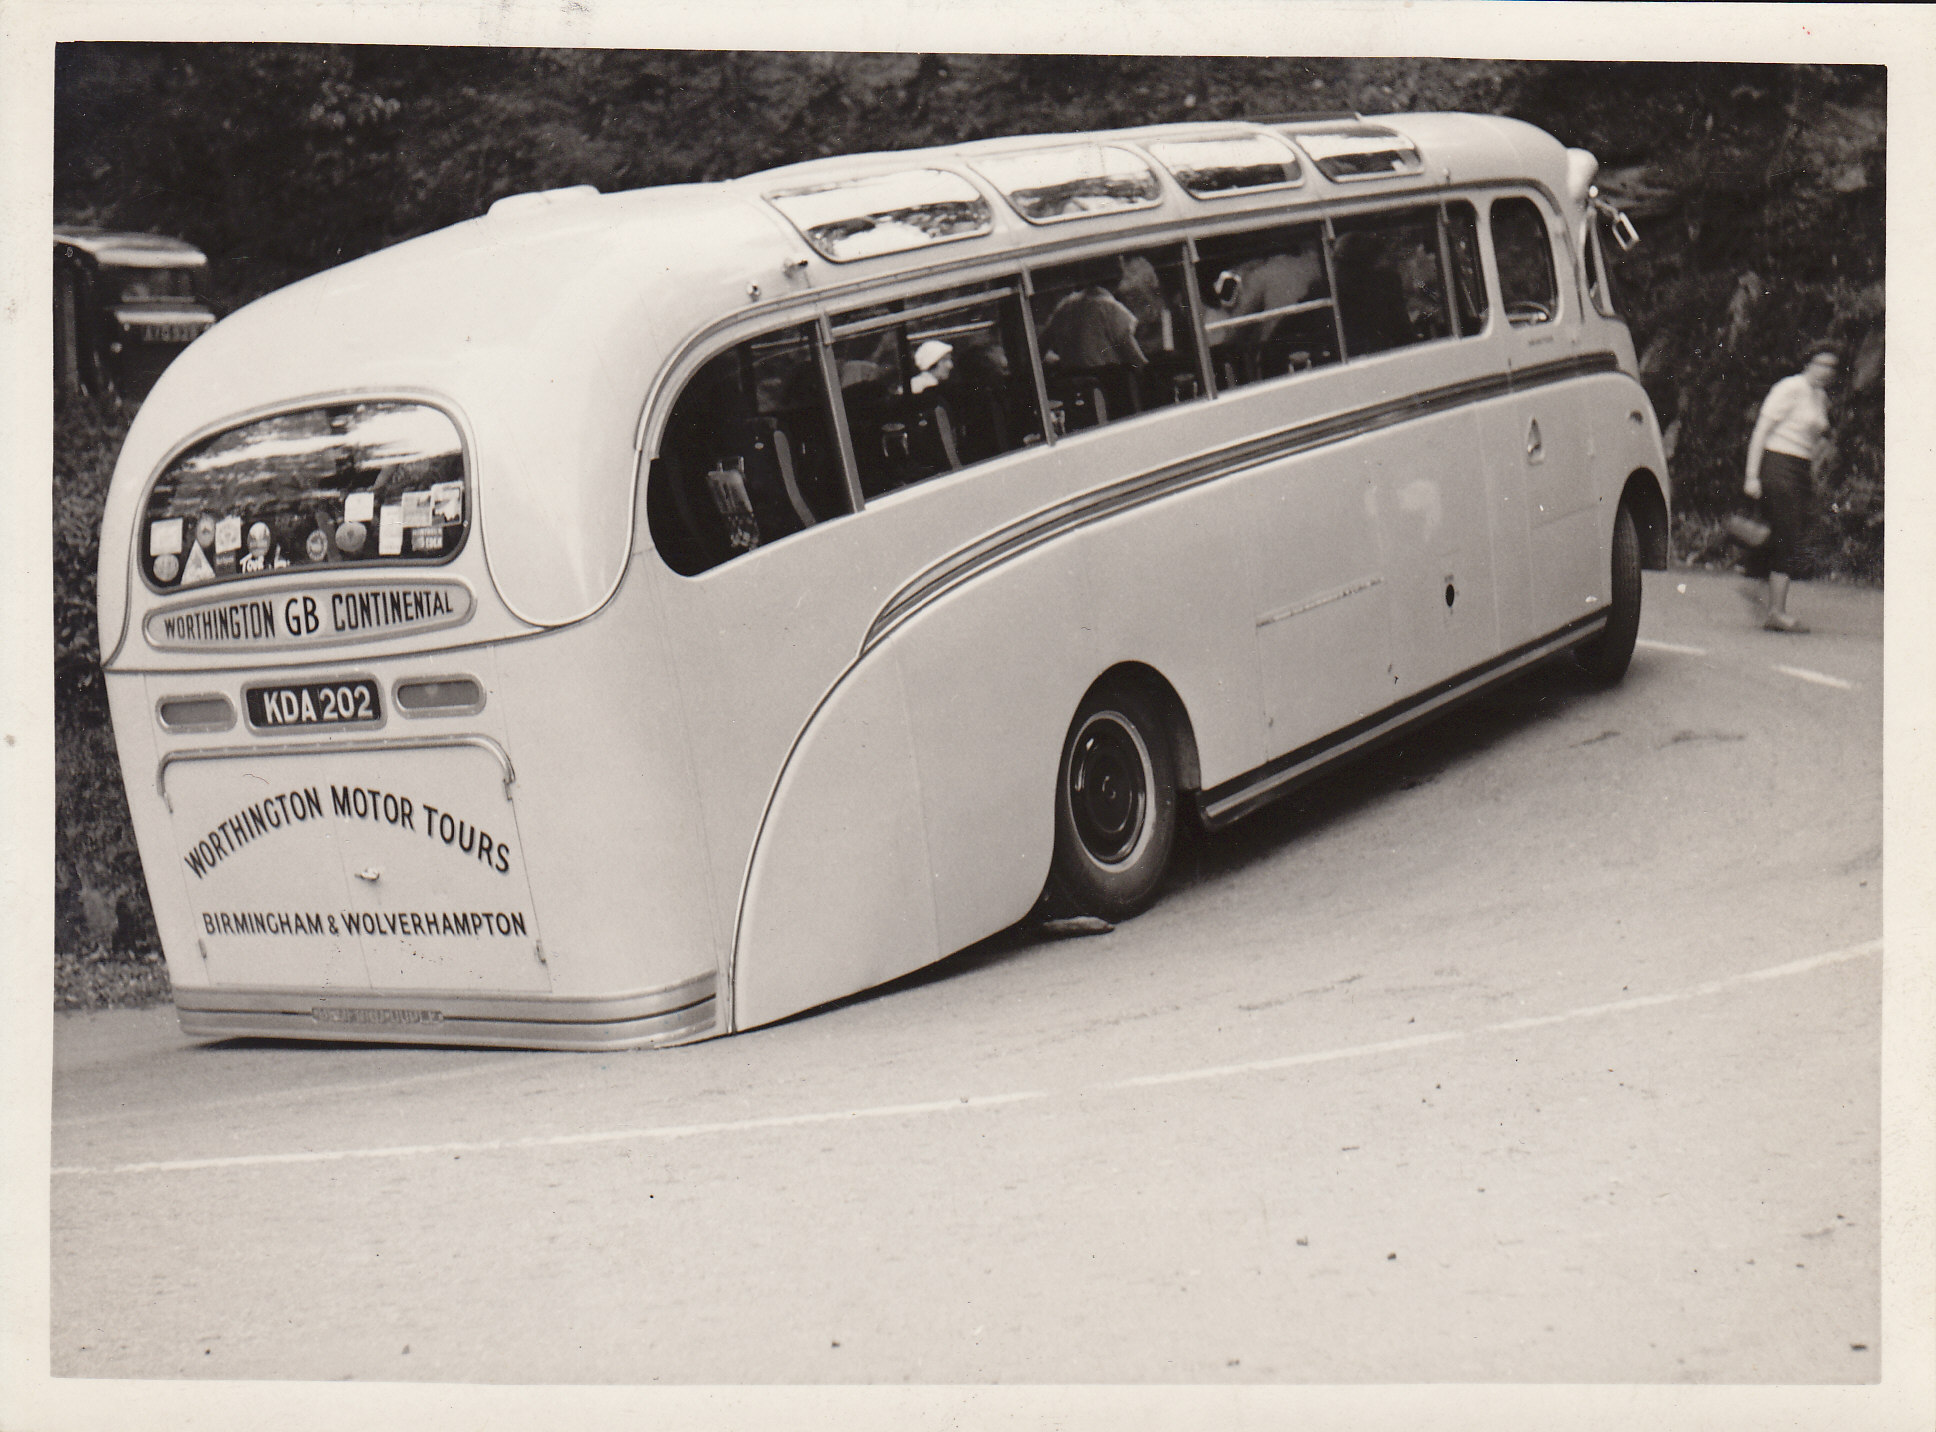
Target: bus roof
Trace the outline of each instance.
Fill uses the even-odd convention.
[[[946,263],[968,263],[1114,236],[1155,223],[1221,220],[1297,202],[1337,202],[1486,182],[1527,181],[1564,195],[1567,151],[1547,133],[1512,119],[1468,114],[1414,114],[1267,124],[1207,121],[1076,134],[1005,137],[942,147],[822,158],[725,181],[600,195],[587,186],[501,201],[491,213],[377,252],[268,295],[217,324],[170,366],[131,429],[116,479],[129,487],[104,534],[103,617],[120,611],[134,511],[147,480],[184,441],[268,409],[349,394],[425,395],[445,401],[470,427],[480,523],[494,581],[514,613],[541,625],[587,616],[611,595],[629,555],[641,412],[667,361],[708,328],[776,303]],[[1150,142],[1269,132],[1292,137],[1349,124],[1381,125],[1414,144],[1423,162],[1414,172],[1335,181],[1306,161],[1299,188],[1200,200],[1167,181],[1154,205],[1043,226],[1024,221],[974,168],[978,160],[1081,143],[1145,148]],[[831,262],[816,251],[765,196],[920,168],[961,176],[985,194],[993,217],[986,234],[913,251]]]

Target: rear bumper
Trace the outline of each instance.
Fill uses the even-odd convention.
[[[255,1037],[306,1040],[505,1047],[558,1050],[606,1050],[688,1042],[718,1033],[714,975],[708,974],[663,989],[628,995],[590,998],[438,992],[346,992],[340,989],[268,989],[227,986],[175,989],[174,998],[182,1031],[190,1036],[220,1038]]]

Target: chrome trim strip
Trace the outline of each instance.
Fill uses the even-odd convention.
[[[1198,795],[1199,812],[1212,829],[1221,827],[1289,790],[1336,760],[1363,751],[1532,664],[1598,634],[1609,616],[1602,610],[1579,619],[1558,631],[1524,645],[1431,687]]]
[[[1386,428],[1533,387],[1593,373],[1619,371],[1617,357],[1609,351],[1562,359],[1505,373],[1494,373],[1281,429],[1103,486],[1011,523],[936,562],[901,587],[881,609],[863,640],[859,652],[864,655],[920,610],[963,583],[1050,540],[1131,509],[1287,456],[1353,439]]]
[[[486,1012],[472,996],[453,996],[444,1000],[397,996],[350,997],[332,993],[290,991],[287,998],[265,1003],[243,997],[253,992],[235,992],[229,1003],[218,1003],[225,990],[176,992],[179,1025],[185,1035],[221,1038],[260,1037],[343,1042],[376,1042],[590,1051],[681,1043],[720,1032],[717,1003],[709,987],[702,997],[676,1008],[611,1009],[606,1017],[558,1020],[548,1016],[549,1000],[491,1001],[502,1008]],[[366,1020],[317,1013],[325,1009],[348,1017],[361,1010],[373,1016]]]
[[[1334,591],[1310,598],[1283,609],[1260,616],[1255,625],[1260,628],[1315,609],[1382,584],[1384,580],[1383,575],[1375,575],[1349,584]]]
[[[1519,391],[1593,374],[1620,371],[1618,359],[1613,353],[1601,351],[1553,360],[1514,370],[1511,376],[1513,389]]]
[[[506,801],[510,801],[515,772],[507,751],[494,739],[481,733],[373,738],[334,742],[309,742],[263,745],[195,748],[165,752],[161,757],[156,772],[156,788],[170,814],[173,808],[165,787],[167,768],[176,762],[295,755],[324,755],[333,753],[473,746],[495,755],[503,770],[502,780]]]
[[[301,1013],[306,1019],[319,1006],[353,1009],[435,1011],[454,1021],[471,1019],[498,1020],[518,1019],[546,1023],[579,1024],[624,1022],[681,1010],[714,998],[716,974],[707,972],[655,989],[600,996],[540,996],[423,990],[400,992],[330,988],[275,988],[251,986],[216,986],[175,989],[174,999],[178,1009],[200,1012],[266,1012]]]

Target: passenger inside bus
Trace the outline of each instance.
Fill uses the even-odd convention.
[[[1027,351],[1018,298],[1010,290],[980,299],[972,286],[926,296],[909,306],[925,310],[926,316],[877,328],[898,311],[890,305],[841,316],[834,327],[852,326],[863,330],[835,340],[834,352],[862,495],[871,498],[1011,451],[1042,432],[1031,371],[1010,364],[1010,351]]]
[[[689,575],[803,529],[846,509],[845,489],[809,329],[794,329],[742,343],[711,361],[689,382],[669,416],[655,465],[666,467],[670,480],[648,484],[648,519],[661,552],[673,569]]]
[[[1315,224],[1206,240],[1199,245],[1199,277],[1211,346],[1212,366],[1220,390],[1238,387],[1338,361],[1335,318],[1329,305],[1290,312],[1303,304],[1322,303],[1330,297],[1321,249],[1322,232]]]
[[[1333,251],[1339,317],[1349,355],[1359,357],[1451,335],[1452,329],[1439,251],[1436,208],[1425,208],[1375,215],[1340,234]]]
[[[1117,417],[1199,397],[1202,389],[1187,283],[1187,266],[1181,249],[1172,247],[1122,255],[1118,257],[1119,275],[1112,290],[1117,298],[1136,318],[1135,338],[1147,361],[1136,373],[1125,395],[1130,403]]]
[[[952,408],[957,418],[957,438],[963,463],[979,462],[1022,445],[1025,436],[1032,433],[1039,439],[1039,423],[1034,415],[1033,391],[1023,395],[1017,391],[1005,345],[991,324],[955,340]]]
[[[1137,340],[1137,316],[1108,287],[1108,278],[1120,276],[1120,266],[1110,259],[1081,264],[1062,274],[1059,294],[1051,288],[1051,307],[1040,325],[1039,338],[1050,397],[1063,403],[1070,431],[1107,424],[1112,408],[1119,415],[1134,411],[1135,374],[1149,361]]]
[[[1114,255],[1041,271],[1036,275],[1034,309],[1047,392],[1062,414],[1062,431],[1073,431],[1098,426],[1141,410],[1140,375],[1150,362],[1140,337],[1160,329],[1160,299],[1150,293],[1149,275],[1125,267],[1125,259]],[[1125,289],[1127,301],[1111,285]]]

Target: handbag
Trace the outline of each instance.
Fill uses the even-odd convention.
[[[1730,514],[1723,519],[1723,526],[1730,536],[1747,548],[1754,549],[1763,546],[1770,538],[1772,530],[1769,524],[1756,518],[1742,514]]]

